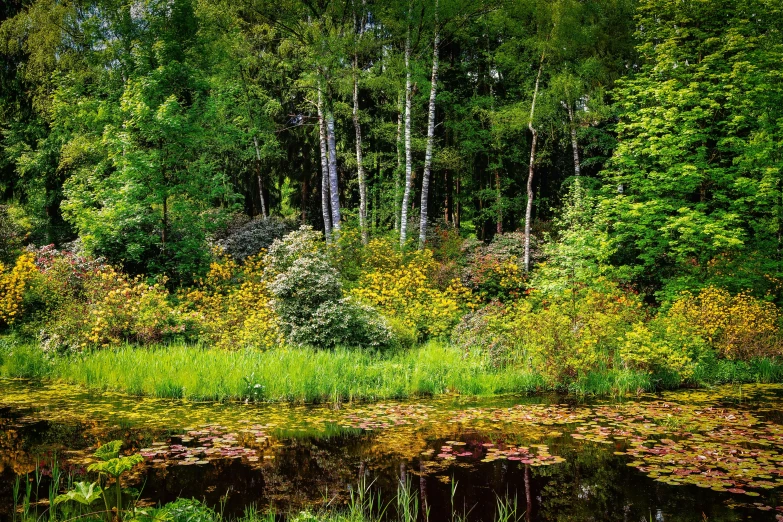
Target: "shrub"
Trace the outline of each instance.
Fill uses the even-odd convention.
[[[515,364],[540,373],[552,384],[567,384],[586,377],[591,372],[611,369],[621,362],[620,351],[626,333],[632,325],[643,320],[645,315],[639,298],[635,294],[625,292],[609,282],[599,280],[589,287],[582,285],[554,294],[543,295],[534,291],[529,298],[511,304],[494,302],[466,316],[455,330],[452,338],[456,344],[466,350],[478,350],[488,355],[495,365]]]
[[[537,309],[520,317],[520,333],[535,367],[554,381],[574,379],[591,371],[611,368],[615,365],[619,347],[625,333],[631,326],[644,318],[641,300],[634,293],[626,293],[610,282],[599,280],[592,286],[579,285],[543,299]]]
[[[477,352],[488,356],[493,366],[501,366],[518,362],[519,339],[516,325],[519,313],[529,313],[529,307],[524,303],[516,303],[508,305],[495,301],[483,307],[466,314],[452,332],[451,340],[454,345],[462,350],[466,355]]]
[[[648,324],[640,322],[633,325],[630,330],[626,332],[619,351],[619,355],[625,367],[650,373],[667,372],[675,372],[683,378],[690,378],[700,357],[704,352],[704,344],[700,337],[682,330],[670,321],[654,321]]]
[[[48,246],[28,253],[37,268],[24,295],[25,303],[34,312],[29,327],[39,327],[38,335],[44,351],[78,351],[89,346],[112,346],[127,342],[146,344],[191,336],[193,332],[193,319],[175,308],[165,285],[165,279],[150,282],[139,276],[132,278],[99,260]]]
[[[439,290],[435,285],[432,275],[437,269],[438,264],[434,259],[431,251],[426,249],[412,253],[406,261],[401,253],[390,254],[385,260],[379,253],[371,253],[368,258],[368,270],[360,279],[357,287],[352,291],[352,295],[380,310],[386,316],[398,318],[406,327],[415,329],[421,337],[446,335],[466,310],[470,302],[470,292],[456,280],[445,290]],[[377,246],[381,252],[386,252],[388,248],[381,243],[372,242],[370,246],[370,251]]]
[[[20,319],[23,309],[23,297],[27,287],[37,270],[33,261],[33,256],[29,253],[24,253],[18,257],[14,265],[10,270],[0,261],[0,326],[12,324]]]
[[[0,262],[5,263],[10,263],[18,256],[22,249],[24,243],[27,239],[29,235],[14,212],[16,209],[7,205],[0,205],[0,239]]]
[[[381,347],[392,344],[392,333],[388,326],[375,310],[350,299],[343,299],[342,284],[338,272],[330,263],[320,233],[315,232],[309,227],[303,227],[280,240],[276,240],[270,248],[265,273],[273,299],[272,305],[280,319],[280,323],[287,340],[295,344],[331,347],[336,345]]]
[[[222,348],[240,348],[244,347],[269,348],[282,342],[282,337],[277,316],[271,306],[271,297],[264,279],[264,255],[247,257],[241,265],[227,255],[218,255],[211,265],[207,276],[193,288],[185,290],[180,293],[183,308],[193,313],[198,320],[201,338],[212,345]]]
[[[522,261],[524,253],[524,234],[517,232],[498,234],[489,245],[485,245],[470,241],[466,241],[463,247],[466,252],[467,264],[462,272],[462,283],[486,302],[496,300],[505,301],[520,298],[525,292],[527,285],[526,277],[523,271]]]
[[[252,220],[243,222],[241,220],[224,232],[223,236],[215,241],[216,245],[221,248],[223,252],[237,261],[241,261],[249,257],[255,256],[267,250],[275,240],[281,238],[296,228],[290,221],[275,217],[264,218],[257,217]]]
[[[668,311],[668,317],[681,323],[682,327],[699,335],[722,357],[745,360],[755,358],[779,356],[781,352],[781,345],[777,327],[780,315],[776,305],[756,298],[745,292],[733,295],[726,290],[710,286],[701,290],[696,296],[686,291],[674,303]]]

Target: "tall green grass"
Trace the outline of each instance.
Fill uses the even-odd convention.
[[[273,401],[308,402],[387,399],[437,395],[451,392],[470,395],[490,395],[506,393],[530,393],[544,388],[544,381],[539,375],[510,368],[496,369],[482,356],[466,356],[456,348],[436,343],[430,343],[418,348],[386,354],[351,349],[319,350],[304,348],[283,348],[267,351],[250,350],[228,351],[181,345],[160,346],[151,348],[124,347],[119,349],[88,352],[80,356],[58,357],[49,363],[32,347],[18,347],[2,364],[2,374],[13,377],[48,377],[101,390],[111,390],[163,398],[181,398],[218,401],[249,398]]]
[[[116,349],[91,351],[75,356],[46,356],[36,344],[0,343],[0,376],[58,380],[93,388],[162,398],[219,401],[244,399],[311,403],[359,400],[366,401],[431,396],[449,393],[482,396],[510,393],[524,394],[554,390],[580,395],[621,396],[659,389],[671,389],[682,385],[760,382],[783,382],[783,363],[766,359],[746,362],[715,360],[700,362],[691,380],[684,382],[676,373],[650,374],[620,369],[590,372],[570,382],[552,383],[533,371],[511,366],[497,367],[487,358],[479,354],[468,354],[450,345],[433,342],[406,350],[384,353],[355,349],[320,350],[305,348],[279,348],[267,351],[247,350],[230,351],[180,344],[144,348],[129,346]]]

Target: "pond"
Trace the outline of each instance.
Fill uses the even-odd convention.
[[[392,498],[400,480],[409,482],[432,521],[451,520],[452,506],[470,520],[492,520],[498,497],[515,498],[527,521],[581,520],[666,521],[783,520],[783,386],[771,385],[726,386],[707,390],[686,390],[622,401],[576,401],[557,396],[478,399],[455,397],[377,404],[335,404],[315,406],[228,403],[219,404],[137,398],[120,394],[89,392],[75,386],[0,379],[0,519],[8,519],[13,506],[12,485],[16,476],[47,468],[55,457],[67,473],[82,475],[96,446],[120,438],[127,452],[140,452],[146,459],[128,479],[146,504],[164,503],[179,497],[194,497],[216,506],[223,500],[226,514],[239,514],[248,505],[280,512],[346,503],[362,477],[385,499]]]

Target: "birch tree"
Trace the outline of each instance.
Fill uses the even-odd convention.
[[[536,101],[539,89],[540,80],[545,58],[546,51],[542,51],[532,99],[530,115],[528,122],[528,127],[532,135],[531,148],[527,185],[527,198],[525,214],[524,261],[525,272],[529,272],[530,266],[530,242],[532,211],[532,207],[534,194],[533,189],[533,181],[535,169],[536,148],[538,137],[538,130],[533,126],[535,111]]]
[[[428,128],[424,167],[422,178],[422,186],[420,210],[420,218],[419,249],[423,249],[426,241],[428,210],[429,184],[430,180],[434,139],[435,123],[435,107],[437,86],[438,70],[439,48],[438,1],[436,0],[435,4],[434,25],[433,58],[430,95],[429,99],[428,120]]]
[[[407,232],[408,210],[410,198],[412,179],[411,129],[411,116],[412,94],[410,62],[411,46],[411,35],[410,20],[409,18],[405,46],[404,58],[406,75],[405,92],[404,144],[405,150],[405,182],[400,217],[400,246],[404,247],[407,240]]]
[[[321,90],[319,85],[317,106],[321,165],[321,202],[325,237],[327,242],[331,240],[332,225],[330,207],[330,178],[328,160],[325,120],[323,109],[323,98]]]
[[[358,44],[362,37],[364,20],[360,18],[355,23],[357,26],[355,30],[357,41],[354,46],[353,67],[354,71],[353,76],[353,121],[355,132],[357,171],[359,185],[360,199],[359,218],[362,242],[365,246],[368,242],[367,213],[367,190],[362,153],[362,136],[359,116],[358,85],[359,75],[358,52]]]

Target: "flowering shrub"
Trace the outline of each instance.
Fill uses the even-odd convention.
[[[269,248],[275,239],[280,239],[295,228],[291,222],[275,217],[264,218],[258,217],[245,223],[240,222],[227,230],[223,237],[217,240],[216,244],[226,254],[236,260],[240,261],[252,256],[256,256]]]
[[[775,304],[757,299],[747,293],[732,295],[726,290],[710,286],[701,290],[697,295],[685,292],[674,303],[668,311],[668,317],[679,322],[682,328],[700,335],[722,357],[734,359],[747,359],[755,357],[776,356],[781,355],[781,345],[777,330],[780,314]]]
[[[556,294],[544,296],[534,291],[529,298],[511,303],[493,302],[479,310],[465,316],[455,329],[451,340],[467,351],[478,350],[489,356],[494,365],[515,364],[537,371],[553,383],[574,381],[588,372],[615,367],[621,361],[620,350],[630,326],[645,319],[640,299],[636,295],[627,293],[605,281],[597,281],[594,287],[581,286]]]
[[[676,372],[686,379],[692,375],[695,364],[703,352],[705,347],[702,339],[698,336],[682,330],[674,322],[657,320],[646,324],[641,322],[636,323],[625,334],[623,341],[620,346],[619,355],[625,367],[652,373],[656,371],[664,370]]]
[[[37,270],[33,262],[33,256],[29,253],[25,253],[18,257],[14,265],[10,270],[0,261],[0,326],[12,324],[20,318],[23,307],[23,297],[27,286]]]
[[[519,298],[524,294],[527,287],[527,280],[521,263],[524,251],[524,235],[517,232],[500,234],[488,245],[466,241],[463,247],[467,254],[467,264],[463,270],[462,277],[463,283],[486,302],[497,300],[505,301]]]
[[[479,352],[488,356],[494,367],[519,362],[520,348],[517,329],[518,314],[530,313],[529,303],[504,304],[497,301],[493,301],[485,306],[466,314],[452,332],[451,339],[453,344],[461,349],[467,354],[473,352]]]
[[[85,276],[81,283],[80,293],[62,303],[56,311],[56,318],[45,322],[40,336],[45,349],[60,351],[66,350],[77,351],[90,346],[108,347],[127,342],[143,344],[168,340],[188,334],[192,331],[192,320],[173,307],[163,281],[149,283],[139,277],[132,278],[108,266]]]
[[[269,251],[265,276],[269,281],[269,289],[273,298],[272,305],[280,319],[280,323],[287,340],[295,344],[329,347],[337,345],[345,345],[381,347],[391,345],[394,339],[390,328],[377,311],[350,298],[344,300],[341,280],[338,272],[330,263],[321,235],[308,227],[302,228],[274,242]]]
[[[388,258],[373,252],[368,258],[369,271],[362,275],[356,288],[352,291],[352,295],[375,307],[387,316],[398,318],[406,326],[414,329],[422,336],[438,336],[446,334],[468,308],[471,301],[470,291],[454,280],[444,291],[435,286],[432,274],[437,270],[438,264],[434,259],[431,251],[426,249],[413,253],[407,262],[403,260],[401,253],[389,253]],[[386,247],[378,243],[379,250],[387,255]]]
[[[278,318],[271,306],[271,297],[263,277],[265,264],[263,251],[260,255],[248,257],[241,265],[226,255],[218,255],[211,265],[206,278],[198,283],[196,287],[181,292],[182,308],[192,312],[198,321],[201,338],[214,345],[223,348],[255,347],[260,348],[269,348],[283,341]]]
[[[641,300],[634,294],[625,292],[609,282],[598,280],[591,287],[577,286],[542,300],[537,308],[530,313],[522,315],[519,322],[520,334],[524,341],[534,366],[542,373],[556,381],[575,378],[587,372],[615,366],[618,350],[625,333],[631,326],[644,318]]]

